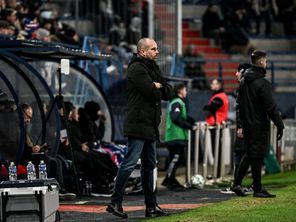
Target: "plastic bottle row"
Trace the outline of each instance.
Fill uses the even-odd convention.
[[[31,160],[30,162],[29,160],[27,167],[26,166],[27,174],[27,179],[30,180],[34,180],[37,178],[36,175],[36,170],[34,165]],[[39,166],[38,164],[39,174],[39,179],[46,179],[47,177],[47,167],[44,161],[45,160],[41,160]],[[17,168],[14,162],[10,162],[9,169],[9,180],[12,181],[16,181],[17,179]]]

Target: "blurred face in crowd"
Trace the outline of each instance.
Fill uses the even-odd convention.
[[[68,119],[71,119],[73,115],[73,110],[71,110],[68,115]]]
[[[14,24],[17,20],[17,14],[16,16],[17,12],[18,11],[13,11],[11,14],[6,17],[6,19],[9,23]]]
[[[138,43],[138,49],[139,55],[145,58],[150,60],[154,60],[154,62],[157,58],[159,53],[158,48],[156,43],[153,39],[149,39],[147,38],[143,40],[139,40],[143,42]]]
[[[10,31],[8,28],[0,28],[0,34],[5,35],[9,35]]]
[[[212,12],[217,12],[218,10],[218,9],[217,5],[213,5],[208,9]]]
[[[79,113],[77,108],[72,109],[72,110],[71,114],[72,112],[71,119],[76,121],[77,123],[79,120]]]
[[[218,80],[214,79],[211,84],[210,87],[211,85],[211,90],[213,91],[217,91],[221,89],[221,84]]]
[[[235,75],[237,78],[238,82],[240,82],[242,75],[242,73],[243,69],[239,70],[241,71],[236,71]]]
[[[9,26],[8,31],[8,35],[15,35],[16,34],[16,30],[14,26]]]
[[[23,111],[24,119],[25,122],[30,122],[32,118],[33,112],[32,107],[30,107],[28,108]]]
[[[182,88],[179,92],[179,97],[184,98],[186,98],[187,94],[187,90],[185,86],[184,88]]]
[[[0,0],[0,9],[5,9],[6,8],[6,4],[5,0]]]

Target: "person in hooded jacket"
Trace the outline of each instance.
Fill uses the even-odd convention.
[[[88,142],[87,146],[88,145],[91,150],[93,148],[103,139],[105,131],[105,119],[106,119],[104,115],[101,111],[100,105],[97,102],[93,101],[87,101],[84,106],[83,112],[80,113],[79,124],[83,133],[83,140]],[[98,126],[96,123],[97,121],[99,124]]]
[[[241,82],[238,95],[237,104],[239,112],[239,116],[242,123],[244,142],[246,153],[241,160],[234,182],[233,191],[239,196],[244,196],[246,195],[241,186],[242,181],[250,165],[251,165],[253,183],[254,197],[259,197],[263,198],[270,197],[275,197],[275,195],[271,194],[262,187],[261,180],[261,171],[263,163],[263,159],[268,155],[270,143],[270,121],[271,119],[277,128],[277,139],[280,140],[282,138],[284,126],[280,113],[275,103],[272,93],[272,88],[270,82],[265,77],[266,73],[267,57],[266,52],[257,50],[252,53],[251,57],[252,67],[246,71],[244,77]]]
[[[105,125],[104,123],[106,119],[105,115],[102,112],[99,103],[92,101],[87,101],[85,104],[83,109],[79,109],[79,121],[78,125],[81,134],[79,138],[80,143],[88,147],[88,154],[90,159],[90,163],[92,163],[92,169],[96,169],[96,171],[91,172],[95,178],[91,179],[94,184],[93,189],[95,193],[111,194],[110,184],[113,182],[117,172],[117,166],[113,162],[109,155],[105,152],[100,149],[100,145],[103,140],[105,129]]]
[[[129,64],[127,72],[127,94],[128,98],[124,126],[124,135],[127,136],[127,143],[128,151],[121,165],[116,178],[114,190],[106,210],[116,216],[126,218],[129,216],[123,211],[122,203],[125,187],[128,179],[137,163],[139,158],[141,158],[141,173],[142,185],[144,193],[146,209],[145,216],[150,217],[166,215],[168,213],[159,207],[156,200],[156,195],[154,191],[154,187],[153,172],[156,167],[156,141],[159,140],[159,134],[158,127],[160,123],[161,111],[161,100],[168,100],[172,98],[173,92],[171,85],[168,84],[162,76],[159,68],[155,61],[159,53],[157,44],[153,39],[147,38],[142,38],[137,44],[137,54],[134,54]]]
[[[236,175],[237,174],[237,170],[242,159],[246,151],[244,145],[242,124],[239,115],[239,109],[238,111],[236,104],[235,106],[235,110],[236,116],[235,114],[236,120],[236,135],[234,143],[233,160],[234,158],[234,179]],[[238,82],[240,82],[243,77],[245,72],[250,68],[251,68],[251,64],[247,63],[242,63],[241,65],[240,63],[235,74],[237,78]],[[232,186],[221,189],[220,192],[226,194],[233,194],[233,186]],[[238,89],[234,91],[234,95],[237,100],[239,90]],[[244,188],[244,192],[245,191],[250,193],[252,188],[248,189],[249,188]]]

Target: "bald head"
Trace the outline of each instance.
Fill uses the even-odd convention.
[[[155,41],[153,39],[149,38],[143,38],[139,40],[137,44],[137,50],[139,53],[141,49],[147,49],[149,45],[150,40],[151,41]]]
[[[159,54],[156,42],[153,39],[149,38],[143,38],[139,40],[137,44],[137,48],[138,54],[142,57],[147,58],[145,59],[155,60]]]

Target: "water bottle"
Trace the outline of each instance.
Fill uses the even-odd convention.
[[[44,161],[45,160],[41,160],[39,166],[39,179],[47,179],[47,167]]]
[[[14,162],[11,162],[9,166],[9,181],[16,181],[17,179],[17,170],[16,166]]]
[[[36,178],[36,172],[34,164],[33,165],[32,161],[29,161],[27,167],[27,179],[30,180],[35,180]]]

